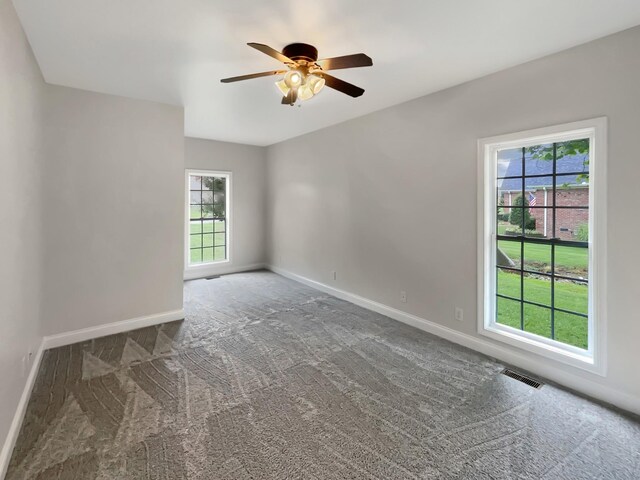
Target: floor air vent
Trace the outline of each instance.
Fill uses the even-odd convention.
[[[526,376],[513,371],[507,368],[505,368],[501,373],[504,375],[526,384],[534,388],[539,389],[543,386],[543,383]]]
[[[220,275],[213,275],[211,276],[205,277],[206,281],[207,280],[217,279],[220,278]]]

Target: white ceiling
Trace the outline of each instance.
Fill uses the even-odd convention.
[[[13,0],[47,83],[185,106],[185,135],[265,146],[402,102],[640,24],[640,0],[630,0],[261,0]],[[245,45],[249,42],[265,43],[277,49],[296,41],[316,45],[321,58],[363,52],[373,58],[374,67],[336,71],[334,75],[366,89],[364,96],[354,99],[328,88],[300,108],[282,105],[272,77],[221,85],[220,78],[279,68],[279,62]]]

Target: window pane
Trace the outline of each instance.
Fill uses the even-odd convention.
[[[496,322],[505,325],[518,329],[520,329],[520,314],[521,302],[497,297],[496,310]]]
[[[215,235],[214,242],[215,242],[214,246],[222,246],[226,245],[226,234],[224,233],[216,233]]]
[[[201,200],[201,192],[199,191],[191,191],[190,194],[190,203],[193,205],[202,203]]]
[[[556,177],[556,204],[559,206],[586,207],[585,208],[589,206],[589,187],[587,181],[579,178],[575,176],[560,176]]]
[[[226,247],[222,246],[224,247],[216,247],[214,248],[215,260],[217,261],[226,259]]]
[[[202,231],[204,233],[210,233],[214,231],[213,229],[214,227],[214,221],[210,220],[205,220],[204,222],[203,220]]]
[[[209,191],[203,191],[202,194],[202,203],[205,204],[212,204],[213,202],[213,192]]]
[[[501,269],[497,269],[497,294],[503,295],[517,299],[521,299],[520,290],[521,292],[520,280],[521,276],[520,273]]]
[[[213,210],[213,206],[211,205],[203,205],[202,208],[202,218],[206,218],[211,219],[214,217]]]
[[[513,176],[522,176],[522,148],[516,148],[514,149],[508,149],[499,151],[497,155],[497,178]],[[519,189],[517,185],[514,189]]]
[[[498,206],[495,218],[496,224],[496,233],[499,235],[505,235],[507,230],[512,226],[509,222],[511,210],[508,206]]]
[[[523,221],[522,216],[527,214],[524,208],[514,204],[514,206],[507,207],[502,211],[507,212],[500,215],[498,212],[497,219],[497,233],[503,235],[519,236],[522,235],[522,223]],[[517,198],[516,201],[520,201]]]
[[[530,333],[536,334],[547,338],[551,338],[551,310],[547,308],[526,304],[524,306],[524,330]]]
[[[530,208],[528,205],[528,200],[522,200],[522,195],[518,194],[515,198],[513,206],[505,207],[498,207],[496,215],[496,233],[500,235],[522,235],[522,226],[524,221],[525,229],[525,236],[534,237],[541,237],[545,236],[545,232],[549,235],[551,234],[552,210],[548,208]],[[525,207],[521,206],[523,203],[528,206]]]
[[[573,312],[584,314],[588,314],[588,285],[584,283],[581,283],[558,279],[555,279],[555,292],[554,296],[555,302],[555,307]]]
[[[202,189],[205,190],[210,191],[214,188],[215,178],[215,177],[210,176],[207,176],[203,177],[202,185]]]
[[[198,176],[190,175],[190,189],[193,190],[200,190],[201,188],[201,181],[202,177]]]
[[[553,238],[553,208],[540,208],[536,207],[531,209],[525,214],[528,228],[525,232],[525,236],[533,238]],[[550,191],[549,197],[553,196]]]
[[[525,178],[525,191],[533,193],[538,195],[537,197],[538,201],[536,203],[540,206],[544,206],[543,202],[544,198],[542,194],[546,188],[550,192],[547,198],[547,203],[548,205],[552,203],[552,197],[551,192],[553,185],[553,177],[551,174],[550,176],[538,177],[529,177]],[[527,199],[531,200],[528,194]]]
[[[531,271],[545,273],[551,273],[551,246],[549,245],[525,242],[524,247],[524,269]]]
[[[505,230],[512,227],[511,220],[512,222],[513,208],[517,198],[521,196],[522,186],[522,178],[516,179],[499,179],[497,189],[497,207],[496,218],[497,234],[505,234]]]
[[[192,248],[197,247],[201,247],[202,245],[202,237],[199,233],[194,235],[190,235],[190,247]]]
[[[213,248],[203,248],[202,250],[202,254],[203,262],[209,262],[213,261]]]
[[[531,208],[551,207],[554,205],[553,186],[553,177],[548,177],[548,181],[539,181],[537,185],[527,185],[527,199]]]
[[[202,256],[201,249],[193,249],[195,250],[190,250],[190,255],[191,263],[201,263],[202,261]]]
[[[225,205],[223,204],[214,204],[212,207],[214,212],[214,216],[217,218],[224,218],[225,216]]]
[[[226,187],[226,179],[222,177],[206,176],[203,180],[203,189],[216,192],[220,191],[224,191]]]
[[[555,274],[575,278],[588,279],[588,248],[560,246],[556,246],[555,251]]]
[[[588,241],[583,239],[588,239],[588,232],[589,210],[586,208],[577,208],[573,209],[559,208],[556,211],[556,237],[557,237],[563,240],[574,241]]]
[[[526,148],[525,161],[525,176],[536,175],[551,175],[553,172],[553,144],[544,144]]]
[[[525,274],[524,279],[524,300],[548,306],[551,307],[551,278],[549,277],[529,275]]]
[[[558,174],[580,172],[589,173],[589,139],[581,139],[570,141],[557,143],[557,163],[556,170]]]
[[[555,311],[555,334],[556,340],[579,348],[586,349],[588,348],[588,319],[583,317],[578,316]]]
[[[202,246],[205,247],[209,247],[213,246],[213,234],[203,234],[202,237]]]
[[[541,145],[526,148],[525,161],[525,170],[524,172],[525,176],[534,175],[551,175],[553,172],[553,144],[551,143]]]
[[[518,241],[497,240],[497,251],[496,260],[497,266],[500,266],[516,268],[520,268],[521,252],[521,242]]]
[[[193,219],[197,218],[201,218],[201,207],[197,205],[196,206],[192,205],[190,207],[190,218]]]
[[[214,231],[217,232],[224,232],[226,227],[226,222],[223,220],[218,220],[214,221]]]

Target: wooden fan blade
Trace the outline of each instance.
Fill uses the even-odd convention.
[[[325,80],[325,85],[348,95],[355,98],[360,96],[366,91],[361,88],[354,85],[322,72],[321,75]]]
[[[319,60],[316,64],[320,65],[323,70],[331,70],[361,67],[372,66],[373,63],[372,59],[363,53],[349,55]]]
[[[297,98],[297,90],[293,89],[291,89],[286,96],[283,96],[281,103],[285,105],[292,105],[296,102]]]
[[[295,64],[295,62],[280,52],[266,45],[258,43],[248,43],[247,45],[260,51],[286,64]]]
[[[277,75],[282,74],[288,72],[285,70],[280,70],[276,71],[272,71],[250,74],[246,75],[227,78],[221,80],[222,83],[228,83],[257,78],[267,76]]]

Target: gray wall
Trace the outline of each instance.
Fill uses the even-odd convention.
[[[30,366],[23,367],[22,357],[38,349],[43,336],[182,308],[184,157],[183,112],[181,108],[52,86],[45,84],[10,1],[0,0],[0,203],[0,414],[0,445],[10,446],[6,440]],[[0,454],[0,470],[4,459]]]
[[[45,262],[44,335],[53,334],[182,308],[183,190],[184,147],[182,108],[94,93],[63,87],[48,86],[45,113],[45,137],[47,156],[44,185],[45,209],[44,223],[46,235]]]
[[[476,244],[477,142],[479,138],[600,116],[609,116],[608,281],[608,331],[609,373],[606,379],[566,367],[573,373],[640,398],[640,377],[637,372],[638,361],[640,272],[640,224],[637,220],[637,183],[640,178],[638,135],[640,131],[640,27],[360,118],[268,147],[270,233],[270,263],[291,272],[365,297],[476,337]],[[454,306],[465,308],[465,322],[454,321]],[[399,303],[399,290],[407,291],[408,303]],[[332,281],[332,271],[337,270],[337,281]]]
[[[231,143],[191,138],[185,138],[185,168],[226,171],[232,172],[232,213],[231,222],[232,246],[230,263],[216,266],[194,272],[185,272],[185,278],[194,278],[212,274],[252,267],[264,264],[266,257],[266,152],[264,148]]]
[[[7,433],[26,380],[21,358],[31,349],[34,353],[40,342],[40,309],[42,266],[42,212],[41,174],[43,165],[41,108],[45,85],[10,1],[0,0],[0,367],[0,448]]]

